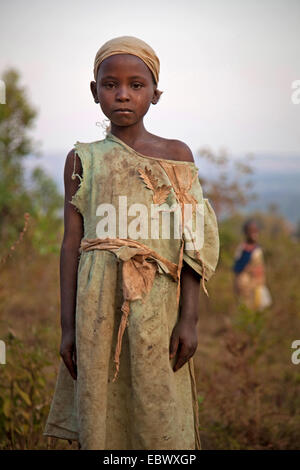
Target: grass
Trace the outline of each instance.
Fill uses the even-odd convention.
[[[230,265],[237,239],[228,233],[230,223],[220,227],[221,239],[221,256],[217,274],[208,282],[209,299],[201,293],[200,319],[198,325],[199,343],[195,358],[195,367],[200,415],[200,432],[202,447],[208,449],[298,449],[300,440],[300,367],[291,362],[291,344],[300,335],[300,244],[284,234],[265,233],[261,241],[265,251],[268,284],[273,297],[273,306],[263,312],[256,312],[236,305],[232,293],[232,276]],[[5,340],[7,349],[7,365],[0,365],[0,449],[77,449],[76,444],[54,439],[48,440],[42,433],[52,398],[59,364],[60,327],[59,310],[59,256],[57,252],[37,251],[25,240],[0,269],[0,338]]]

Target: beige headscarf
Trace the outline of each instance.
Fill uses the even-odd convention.
[[[111,55],[122,54],[131,54],[140,58],[148,67],[153,73],[156,83],[158,84],[160,68],[160,62],[154,50],[146,43],[141,39],[131,36],[120,36],[107,41],[97,52],[94,63],[94,79],[97,80],[97,75],[98,69],[102,61]]]

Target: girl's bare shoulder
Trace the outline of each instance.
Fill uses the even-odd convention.
[[[184,161],[191,162],[195,163],[194,160],[193,154],[189,146],[182,141],[175,139],[169,139],[158,136],[152,134],[153,140],[153,145],[156,145],[161,151],[164,158],[177,161]]]
[[[189,146],[183,142],[182,141],[173,139],[174,140],[170,140],[169,146],[171,153],[172,151],[175,158],[176,156],[176,160],[181,161],[193,162],[194,164],[194,159],[193,154]]]

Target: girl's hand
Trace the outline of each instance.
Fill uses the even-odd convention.
[[[173,370],[175,372],[183,366],[194,354],[197,348],[198,343],[197,332],[197,325],[199,310],[199,292],[201,276],[184,261],[181,272],[180,313],[178,322],[173,329],[170,341],[170,359],[172,359],[177,353],[178,355],[174,365]]]
[[[178,353],[177,360],[173,368],[174,373],[183,366],[194,354],[197,348],[198,343],[196,323],[183,318],[181,318],[175,326],[172,332],[170,343],[170,360]]]
[[[60,354],[73,379],[76,380],[77,378],[77,362],[76,351],[75,336],[75,332],[70,330],[66,333],[63,333],[61,343],[60,350]]]

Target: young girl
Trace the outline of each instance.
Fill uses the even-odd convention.
[[[243,230],[245,238],[244,242],[238,245],[235,252],[234,261],[232,268],[234,272],[234,292],[238,301],[245,304],[248,308],[261,311],[270,306],[272,302],[270,291],[266,285],[266,281],[264,259],[262,248],[258,243],[259,231],[258,225],[254,219],[248,219],[243,226]]]
[[[204,280],[208,281],[216,269],[219,253],[219,240],[216,216],[208,200],[203,196],[191,150],[183,142],[154,135],[145,129],[143,119],[151,104],[157,104],[162,92],[158,90],[159,60],[152,48],[142,40],[128,35],[107,41],[97,52],[94,64],[94,79],[91,83],[91,94],[111,123],[104,140],[87,143],[77,142],[66,158],[65,171],[65,231],[61,251],[61,318],[62,336],[60,352],[62,358],[53,399],[43,435],[78,441],[80,449],[125,450],[192,450],[200,448],[197,394],[192,357],[197,347],[198,296],[200,283],[207,294]],[[176,237],[176,203],[183,209],[185,203],[193,207],[192,218],[185,218],[196,223],[197,209],[204,217],[204,223],[196,234],[205,241],[199,245],[183,231]],[[164,222],[169,219],[169,233]],[[182,210],[182,225],[185,216]]]

